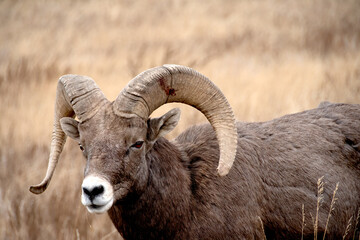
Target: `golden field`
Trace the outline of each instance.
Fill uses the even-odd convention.
[[[52,128],[56,83],[61,75],[71,73],[91,76],[112,101],[132,77],[148,68],[168,63],[183,64],[194,68],[215,82],[228,98],[238,120],[243,121],[265,121],[282,115],[316,107],[322,101],[360,103],[360,1],[356,0],[269,0],[265,1],[235,0],[212,0],[206,1],[172,0],[166,1],[144,0],[140,1],[122,0],[87,1],[75,0],[32,0],[1,0],[0,5],[0,234],[0,239],[121,239],[106,215],[91,215],[81,204],[80,200],[84,161],[76,143],[68,140],[51,184],[44,194],[36,196],[28,191],[29,185],[40,183],[46,171]],[[168,138],[172,138],[191,125],[206,121],[202,115],[190,107],[182,106],[182,120]],[[153,115],[159,115],[175,105],[170,104],[156,111]]]

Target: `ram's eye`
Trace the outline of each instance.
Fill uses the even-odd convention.
[[[130,147],[140,149],[142,147],[143,143],[143,141],[138,141]]]
[[[85,150],[83,146],[80,144],[79,143],[79,147],[81,151],[84,151]]]

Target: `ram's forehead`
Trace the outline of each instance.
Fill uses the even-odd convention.
[[[83,142],[84,141],[88,148],[96,147],[92,150],[95,151],[104,152],[109,146],[114,147],[118,144],[120,145],[118,146],[127,145],[135,141],[139,139],[145,139],[147,130],[146,126],[146,122],[135,119],[121,119],[123,118],[112,121],[104,121],[99,124],[87,125],[87,127],[83,127],[83,131],[80,131],[80,135]],[[110,152],[110,149],[107,150]]]
[[[107,142],[107,144],[114,141],[118,142],[125,141],[129,141],[135,136],[140,137],[140,136],[145,137],[142,135],[146,134],[147,124],[144,120],[138,117],[134,117],[128,118],[118,116],[109,111],[102,111],[92,118],[87,121],[80,124],[79,127],[81,139],[85,141]],[[127,139],[130,137],[131,139]]]
[[[118,124],[124,127],[133,128],[139,128],[144,129],[142,128],[146,127],[146,122],[140,118],[139,117],[127,118],[121,117],[117,117],[114,122],[114,124]]]

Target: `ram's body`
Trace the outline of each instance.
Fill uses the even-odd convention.
[[[335,186],[339,181],[339,189],[336,196],[337,201],[328,226],[326,239],[341,239],[344,233],[350,218],[357,213],[360,203],[360,105],[351,105],[336,104],[286,116],[267,122],[257,123],[237,123],[239,137],[237,156],[233,167],[227,177],[219,178],[214,171],[219,157],[217,141],[210,125],[193,126],[170,143],[164,139],[158,141],[146,158],[151,162],[148,187],[142,195],[134,196],[117,204],[110,210],[109,214],[115,225],[126,239],[263,239],[264,229],[267,239],[300,239],[302,235],[302,205],[304,205],[305,215],[304,239],[313,239],[317,200],[317,179],[324,176],[324,199],[319,211],[318,232],[322,238]]]
[[[355,219],[360,206],[360,105],[352,105],[323,103],[319,108],[261,123],[235,123],[233,112],[224,95],[209,79],[188,67],[174,65],[166,65],[145,71],[133,79],[123,90],[114,102],[108,101],[92,79],[83,76],[67,75],[60,78],[58,83],[53,134],[48,169],[44,179],[40,184],[29,188],[34,193],[42,193],[49,184],[65,141],[65,134],[78,141],[87,161],[82,189],[82,203],[90,212],[101,213],[108,212],[114,224],[125,239],[265,239],[269,239],[313,239],[314,225],[321,237],[326,228],[328,240],[342,238],[346,229],[357,236]],[[159,118],[148,118],[155,109],[168,102],[180,102],[196,107],[206,116],[211,125],[194,126],[170,142],[162,137],[176,126],[181,112],[175,108]],[[333,192],[337,183],[341,184],[336,195],[337,202],[326,227]],[[324,192],[319,196],[317,182],[322,176],[325,183]]]

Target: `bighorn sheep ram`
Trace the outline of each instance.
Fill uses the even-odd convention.
[[[174,65],[166,65],[145,71],[134,78],[121,92],[115,101],[109,102],[92,79],[83,76],[65,75],[59,79],[55,107],[55,117],[48,168],[45,178],[39,185],[30,187],[31,192],[38,194],[46,189],[52,177],[67,135],[79,142],[80,148],[87,160],[81,200],[90,212],[99,213],[107,212],[117,229],[125,239],[265,239],[288,239],[313,239],[317,197],[317,179],[323,175],[326,186],[323,194],[324,198],[318,214],[318,236],[323,234],[335,185],[340,182],[336,197],[337,201],[326,231],[326,239],[337,239],[342,238],[350,218],[358,212],[360,201],[360,105],[325,103],[314,109],[286,116],[266,122],[254,123],[235,122],[232,110],[225,97],[215,85],[203,75],[187,67]],[[162,137],[178,124],[180,113],[179,109],[174,109],[158,118],[149,118],[150,114],[161,105],[171,102],[181,102],[195,107],[205,115],[211,124],[191,127],[171,142]],[[302,223],[302,204],[305,211],[305,224]],[[353,222],[352,233],[356,230]]]

